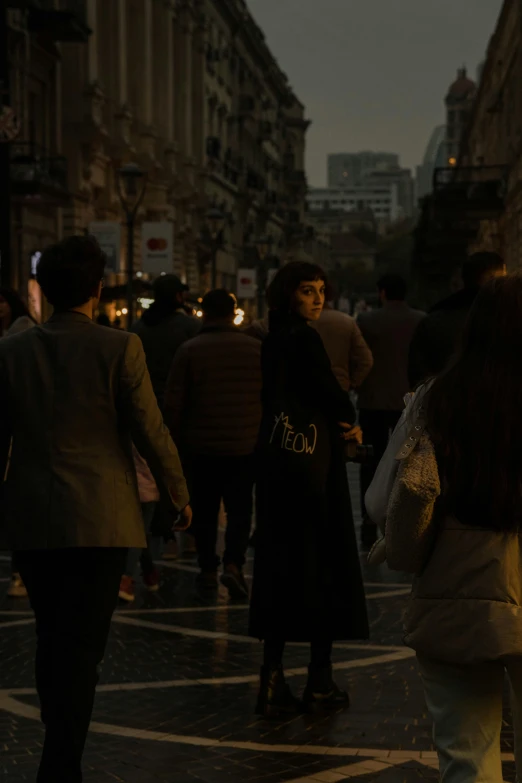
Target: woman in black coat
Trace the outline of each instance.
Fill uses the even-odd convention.
[[[368,638],[368,622],[344,456],[345,440],[360,440],[361,432],[354,425],[356,415],[349,394],[339,387],[319,334],[307,324],[320,316],[324,304],[325,274],[314,264],[294,262],[282,267],[269,288],[270,330],[262,349],[263,393],[263,417],[259,445],[259,473],[257,483],[256,545],[249,633],[264,641],[264,658],[257,712],[267,717],[299,709],[300,704],[286,685],[282,665],[285,642],[310,642],[311,659],[304,699],[305,708],[349,704],[348,695],[337,687],[332,678],[331,652],[334,641]]]

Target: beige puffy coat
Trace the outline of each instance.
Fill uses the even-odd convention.
[[[418,652],[440,661],[467,664],[522,656],[522,534],[502,533],[463,525],[454,518],[446,518],[438,521],[438,531],[431,556],[421,575],[415,579],[411,597],[405,616],[405,643]]]

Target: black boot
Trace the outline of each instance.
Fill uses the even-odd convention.
[[[319,668],[310,666],[308,679],[303,698],[303,702],[304,706],[307,711],[313,711],[319,708],[330,709],[349,707],[350,701],[348,693],[340,689],[333,680],[332,673],[332,665]]]
[[[256,709],[256,714],[261,715],[266,718],[273,718],[288,714],[297,714],[300,710],[300,703],[298,699],[294,697],[288,684],[286,683],[282,666],[268,668],[264,666],[261,668],[260,683],[260,689]]]

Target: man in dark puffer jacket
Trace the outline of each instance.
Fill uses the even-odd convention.
[[[236,299],[225,290],[215,290],[205,296],[202,303],[203,327],[199,335],[178,348],[167,384],[164,409],[165,420],[180,449],[191,488],[194,518],[193,527],[201,571],[198,582],[203,587],[216,588],[219,562],[216,551],[219,509],[222,499],[227,513],[226,549],[224,556],[224,570],[221,580],[233,597],[244,598],[249,594],[242,573],[252,520],[255,461],[254,453],[261,417],[261,343],[238,330],[234,325]]]
[[[471,255],[462,266],[463,289],[438,303],[420,323],[411,342],[409,354],[409,382],[412,390],[427,380],[437,375],[445,368],[455,351],[465,322],[481,286],[494,277],[505,276],[507,272],[505,262],[499,254],[488,252],[482,252]]]

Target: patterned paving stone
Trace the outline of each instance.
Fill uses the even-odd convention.
[[[346,779],[382,783],[418,783],[437,780],[436,758],[431,745],[431,728],[414,659],[401,645],[401,617],[409,580],[382,568],[365,570],[372,637],[368,645],[337,645],[333,657],[338,682],[351,691],[352,709],[327,716],[298,716],[282,723],[267,723],[253,714],[262,646],[246,637],[247,606],[230,603],[224,590],[209,596],[195,589],[195,562],[188,558],[161,568],[162,587],[156,596],[141,591],[134,606],[119,608],[113,625],[95,708],[94,721],[85,754],[85,783],[240,783],[337,783]],[[43,738],[33,680],[34,626],[27,602],[5,599],[10,566],[6,554],[0,557],[0,783],[34,782]],[[305,646],[290,645],[285,654],[292,687],[298,692],[304,687],[308,652]],[[513,754],[512,718],[506,710],[503,735],[503,752]],[[354,505],[357,505],[357,477],[353,470],[350,477]],[[505,764],[505,780],[515,781],[514,764]]]

